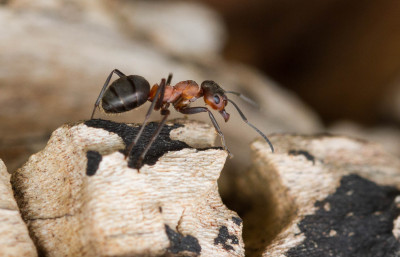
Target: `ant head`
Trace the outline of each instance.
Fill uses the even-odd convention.
[[[214,81],[209,80],[202,82],[201,87],[203,91],[205,103],[215,110],[218,110],[223,117],[226,123],[229,119],[230,115],[225,111],[225,107],[228,103],[228,99],[226,95],[225,96],[225,91],[216,83]]]

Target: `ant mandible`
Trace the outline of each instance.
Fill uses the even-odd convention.
[[[178,112],[185,114],[194,114],[204,112],[208,112],[210,118],[215,128],[221,139],[223,147],[228,153],[231,158],[232,156],[226,145],[224,136],[212,112],[206,107],[189,107],[191,103],[202,97],[207,105],[220,112],[226,123],[230,116],[225,110],[226,105],[231,102],[238,112],[245,123],[246,123],[260,134],[270,146],[272,152],[274,152],[273,145],[269,140],[261,131],[248,121],[243,113],[236,104],[226,96],[226,93],[232,93],[248,101],[249,99],[237,92],[223,90],[218,84],[210,80],[203,81],[200,87],[194,80],[181,81],[174,86],[170,85],[172,78],[172,74],[169,74],[167,80],[162,79],[160,85],[156,84],[150,88],[149,82],[141,76],[135,75],[131,75],[127,76],[117,69],[114,69],[108,76],[96,101],[91,117],[92,120],[96,109],[101,104],[101,109],[106,113],[120,113],[132,110],[142,105],[147,101],[152,102],[146,114],[143,124],[140,129],[134,140],[125,150],[125,157],[129,156],[134,146],[138,141],[147,123],[153,109],[156,111],[160,110],[163,117],[152,137],[138,159],[138,166],[139,168],[147,152],[159,134],[167,119],[170,113],[168,109],[171,103]],[[113,81],[108,88],[113,73],[119,76],[118,80]]]

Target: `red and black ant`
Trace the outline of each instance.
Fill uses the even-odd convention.
[[[243,113],[236,104],[226,96],[226,93],[232,93],[247,100],[242,94],[235,92],[223,90],[216,82],[209,80],[203,81],[200,87],[194,80],[181,81],[174,86],[170,85],[173,76],[170,73],[167,80],[162,79],[160,85],[156,84],[150,88],[149,82],[143,77],[136,75],[131,75],[127,76],[117,69],[114,69],[109,75],[106,80],[95,104],[91,117],[92,120],[95,112],[101,101],[101,109],[106,113],[122,113],[136,108],[142,105],[147,101],[152,102],[145,117],[143,124],[133,142],[126,148],[125,153],[128,158],[134,146],[138,141],[147,123],[153,109],[160,112],[163,117],[152,137],[139,158],[138,163],[139,168],[147,152],[157,137],[165,123],[170,113],[168,109],[171,103],[178,112],[185,114],[194,114],[202,112],[208,112],[210,118],[217,132],[221,138],[223,147],[232,158],[232,155],[226,145],[224,136],[212,112],[206,107],[190,107],[191,103],[202,97],[207,105],[220,112],[226,123],[230,116],[225,110],[226,105],[231,102],[245,122],[260,134],[270,146],[272,152],[274,152],[273,145],[269,140],[261,131],[248,121]],[[111,78],[114,73],[120,77],[109,85]]]

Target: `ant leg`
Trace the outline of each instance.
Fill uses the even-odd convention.
[[[159,110],[162,107],[163,103],[163,99],[165,94],[165,90],[166,86],[170,85],[172,78],[172,73],[170,73],[168,77],[165,85],[161,90],[160,96],[158,99],[157,96],[153,99],[157,99],[157,101],[154,108],[155,110]]]
[[[172,78],[173,74],[171,73],[169,73],[169,75],[167,79],[166,85],[170,85]]]
[[[99,105],[101,100],[108,85],[110,81],[113,74],[114,73],[118,75],[119,77],[123,77],[126,75],[122,73],[122,72],[117,69],[114,69],[109,75],[106,80],[100,93],[95,103],[93,111],[90,119],[93,119],[94,114],[96,109]]]
[[[157,138],[163,127],[164,126],[168,116],[170,115],[170,111],[166,109],[162,109],[164,110],[161,110],[161,114],[164,116],[162,120],[159,124],[156,131],[154,133],[151,138],[149,142],[141,154],[139,158],[137,163],[137,167],[140,168],[143,160],[144,160],[146,154],[155,140]]]
[[[159,97],[162,99],[164,98],[164,95],[166,83],[165,79],[162,79],[159,87],[157,90],[156,94],[146,114],[145,118],[141,127],[134,140],[126,149],[125,154],[125,158],[129,157],[132,150],[138,141],[146,125],[151,114],[151,113],[155,107],[156,102]],[[163,93],[161,96],[160,95],[161,93],[162,91]]]
[[[160,91],[160,95],[159,97],[156,95],[153,101],[153,102],[157,102],[156,103],[154,107],[154,110],[158,110],[162,107],[163,103],[163,99],[165,94],[165,89],[167,84],[165,83],[162,87],[161,84],[159,89]]]
[[[224,136],[214,116],[210,110],[208,108],[204,107],[190,107],[186,108],[183,108],[178,111],[184,114],[194,114],[202,112],[208,112],[210,118],[215,128],[221,139],[222,144],[224,149],[226,150],[230,157],[231,159],[233,156],[233,154],[231,153],[226,145]]]

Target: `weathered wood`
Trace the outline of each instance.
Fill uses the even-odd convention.
[[[0,256],[11,257],[31,257],[37,256],[37,251],[31,239],[26,225],[22,219],[17,205],[13,196],[10,181],[10,175],[7,171],[6,167],[0,158]]]
[[[257,140],[252,146],[254,154],[254,165],[241,182],[245,191],[252,196],[258,204],[253,210],[244,215],[245,235],[250,235],[245,240],[249,256],[290,256],[400,256],[399,228],[400,164],[400,160],[384,151],[379,145],[345,137],[325,135],[315,136],[283,135],[274,135],[270,137],[277,151],[272,155],[266,143]],[[267,215],[260,216],[261,212]]]
[[[18,203],[39,251],[47,256],[157,256],[165,254],[171,256],[244,256],[244,247],[241,235],[242,225],[241,220],[236,213],[227,209],[219,197],[217,181],[227,156],[226,152],[218,148],[212,147],[215,136],[214,128],[201,123],[188,121],[166,125],[144,160],[144,164],[139,170],[132,168],[136,154],[140,153],[157,124],[151,122],[146,128],[142,138],[134,149],[134,155],[127,159],[121,152],[133,139],[140,127],[101,120],[91,120],[83,123],[65,125],[55,131],[44,150],[30,157],[27,163],[13,174],[12,181]]]

